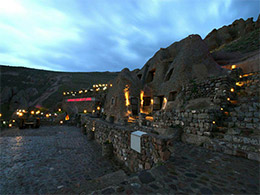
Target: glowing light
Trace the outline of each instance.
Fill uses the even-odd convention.
[[[12,120],[13,123],[15,123],[15,120]]]
[[[63,124],[63,121],[61,119],[60,124]]]
[[[227,98],[228,101],[230,101],[230,98]]]
[[[95,88],[95,85],[93,85],[93,88]]]
[[[84,110],[84,113],[87,113],[87,110]]]
[[[3,124],[6,124],[6,121],[3,121]]]
[[[223,108],[220,108],[221,111],[223,111]]]
[[[98,105],[97,110],[100,110],[100,107]]]
[[[141,100],[140,104],[141,102],[140,111],[142,114],[143,112],[143,107],[144,101],[143,97],[144,95],[144,91],[141,90],[140,97],[140,102]]]
[[[79,93],[80,94],[84,91],[80,90]]]
[[[217,122],[213,121],[211,122],[214,124]]]
[[[92,110],[93,114],[95,111],[96,110]]]
[[[75,99],[67,99],[67,102],[75,102],[88,101],[92,101],[92,98],[77,98]]]
[[[232,70],[236,68],[236,65],[232,65],[231,68]]]
[[[43,115],[43,112],[41,112],[41,115]]]
[[[151,105],[155,104],[154,103],[154,100],[152,98],[151,100]]]
[[[239,78],[242,78],[242,75],[240,75]]]
[[[234,88],[231,88],[230,91],[233,92],[234,92]]]
[[[112,84],[110,84],[110,87],[112,87]]]
[[[66,121],[69,120],[69,115],[66,115],[65,119]]]
[[[59,108],[58,111],[61,112],[61,108]]]
[[[15,113],[17,114],[18,116],[20,112],[19,111]]]
[[[47,119],[49,116],[49,114],[46,114]]]
[[[152,122],[154,118],[151,116],[146,116],[145,119]]]
[[[163,111],[166,107],[167,103],[167,98],[164,97],[163,102],[162,110],[163,108]]]
[[[2,117],[2,114],[0,112],[0,117]]]
[[[18,117],[20,117],[24,116],[23,115],[22,111],[21,113],[20,111],[18,115],[20,116]]]
[[[63,92],[63,95],[66,95],[66,92]]]
[[[87,93],[87,90],[85,90],[85,93]]]
[[[12,124],[9,124],[9,127],[12,127]]]
[[[36,112],[37,115],[41,113],[40,112],[39,110],[37,111]]]
[[[24,113],[27,111],[23,110],[21,111]]]
[[[130,105],[129,96],[129,87],[127,84],[124,90],[124,93],[126,101],[125,105],[128,106]]]

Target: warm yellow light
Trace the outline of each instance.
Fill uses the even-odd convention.
[[[63,92],[63,95],[66,95],[66,92]]]
[[[18,115],[21,117],[23,116],[23,113],[21,112],[20,111]]]
[[[100,107],[98,105],[97,110],[100,110]]]
[[[49,114],[46,114],[47,119],[49,116]]]
[[[228,101],[230,101],[230,98],[227,98]]]
[[[84,113],[87,113],[87,110],[84,110]]]
[[[213,121],[211,122],[214,124],[217,122]]]
[[[166,108],[167,102],[167,98],[165,97],[164,96],[162,109],[164,110]]]
[[[151,100],[151,105],[155,104],[154,103],[154,100],[152,98]]]
[[[124,90],[124,93],[126,101],[125,105],[128,106],[130,105],[129,96],[129,87],[127,84]]]
[[[23,110],[21,111],[24,113],[27,111]]]
[[[0,112],[0,117],[2,117],[2,114]]]
[[[236,82],[236,85],[240,87],[244,85],[244,82]]]
[[[85,93],[87,93],[87,90],[85,90]]]
[[[12,120],[13,123],[15,123],[15,120]]]
[[[80,95],[83,91],[81,90],[79,91]]]
[[[41,113],[40,112],[39,109],[36,113],[37,115]]]
[[[65,119],[66,121],[69,120],[69,115],[66,115]]]
[[[233,92],[234,92],[234,88],[231,88],[230,91]]]
[[[219,108],[222,110],[223,112],[223,108]]]
[[[61,112],[61,108],[59,108],[58,111]]]
[[[60,121],[60,124],[63,124],[63,121]]]
[[[103,86],[101,85],[103,84],[99,84],[99,87]]]
[[[93,85],[93,88],[95,88],[95,85]]]
[[[112,87],[112,84],[110,84],[110,87]]]
[[[242,78],[242,75],[240,75],[239,78]]]
[[[236,67],[236,65],[232,65],[231,68],[231,69],[235,69]]]
[[[12,127],[12,124],[9,124],[9,127]]]
[[[95,111],[96,110],[91,111],[94,113]]]

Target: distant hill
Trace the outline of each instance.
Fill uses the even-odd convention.
[[[51,109],[55,107],[57,103],[61,101],[63,97],[62,96],[62,91],[73,91],[82,89],[86,89],[90,87],[94,84],[101,83],[106,83],[115,78],[119,74],[115,72],[59,72],[40,70],[21,67],[16,67],[0,65],[0,76],[1,80],[0,87],[1,96],[0,97],[1,111],[0,111],[3,115],[8,117],[18,108],[26,108],[37,105],[43,107],[47,109]]]

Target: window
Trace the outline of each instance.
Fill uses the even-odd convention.
[[[144,97],[144,102],[143,106],[149,106],[151,103],[151,97]]]
[[[171,92],[170,91],[168,101],[175,101],[177,94],[177,92],[175,91]]]
[[[111,99],[111,105],[114,105],[115,103],[115,98],[113,96]]]
[[[166,76],[165,81],[168,81],[170,79],[173,72],[173,67],[168,73]]]
[[[160,110],[162,108],[163,100],[164,96],[156,96],[158,97],[154,97],[154,101],[153,110]]]
[[[149,71],[147,79],[147,83],[152,82],[154,78],[155,74],[155,69],[154,69],[150,71]]]

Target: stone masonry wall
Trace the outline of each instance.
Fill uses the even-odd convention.
[[[81,124],[86,125],[87,131],[94,131],[94,136],[96,141],[101,144],[109,140],[113,145],[113,151],[114,155],[117,159],[125,164],[130,170],[134,172],[140,170],[149,169],[156,164],[164,161],[168,159],[171,154],[167,147],[173,142],[168,138],[162,137],[154,134],[148,133],[142,136],[141,141],[141,153],[136,152],[135,150],[131,149],[131,132],[138,130],[143,130],[138,127],[118,126],[99,119],[94,119],[87,116],[82,115],[81,120]]]
[[[182,93],[184,101],[195,100],[193,99],[204,97],[209,97],[212,104],[209,109],[195,109],[191,110],[187,109],[167,111],[160,111],[155,113],[153,127],[156,128],[162,128],[173,127],[177,125],[183,127],[183,132],[182,141],[202,146],[216,151],[260,161],[260,131],[259,126],[260,118],[259,111],[260,107],[259,96],[260,73],[252,73],[244,75],[237,74],[227,77],[223,77],[199,83],[192,83],[184,87]],[[233,93],[230,89],[233,88]]]

